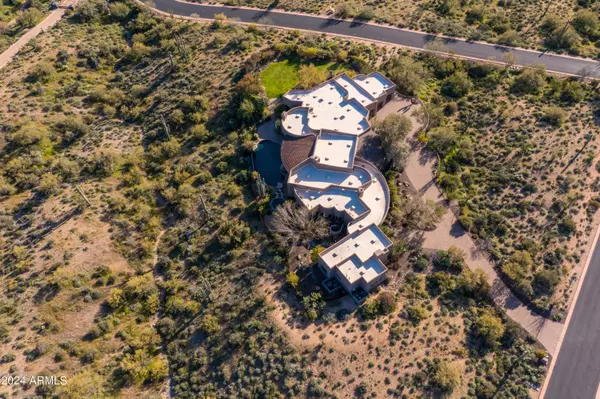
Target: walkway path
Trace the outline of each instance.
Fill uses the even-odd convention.
[[[564,325],[547,319],[532,312],[517,298],[512,294],[510,290],[502,281],[485,253],[479,250],[470,236],[463,228],[457,220],[453,211],[435,184],[432,172],[435,168],[436,159],[416,143],[410,155],[405,169],[408,177],[413,185],[424,199],[430,199],[445,206],[448,210],[435,230],[424,233],[423,248],[442,250],[446,250],[451,246],[455,246],[463,250],[467,255],[466,263],[473,268],[481,268],[487,273],[492,289],[492,295],[495,303],[506,310],[507,315],[522,326],[531,334],[537,338],[553,356],[555,353]]]
[[[214,19],[215,14],[223,14],[235,22],[261,24],[283,28],[318,32],[326,34],[352,37],[418,49],[425,51],[434,40],[443,44],[446,54],[489,62],[504,63],[509,52],[515,55],[517,65],[544,64],[548,71],[565,74],[578,75],[585,71],[588,76],[600,78],[600,63],[594,60],[559,55],[548,52],[542,52],[446,37],[381,25],[294,13],[270,10],[261,10],[242,7],[218,6],[184,2],[177,0],[154,0],[156,10],[165,14],[203,19]]]
[[[28,31],[24,34],[4,52],[0,54],[0,69],[6,66],[30,40],[38,36],[39,34],[55,25],[62,17],[66,10],[61,8],[52,11],[50,15],[43,20],[36,26]]]

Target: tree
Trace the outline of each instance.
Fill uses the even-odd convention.
[[[341,3],[336,7],[335,14],[338,17],[343,19],[346,18],[351,18],[354,14],[354,9],[347,3]]]
[[[312,64],[308,65],[302,65],[299,69],[297,74],[298,82],[297,87],[301,89],[308,89],[324,81],[326,77],[325,72],[319,69]]]
[[[562,219],[557,226],[557,231],[558,229],[559,234],[569,237],[577,232],[576,224],[573,219],[569,216],[567,216]]]
[[[286,277],[286,281],[292,288],[297,289],[299,282],[299,278],[297,274],[293,272],[289,272]]]
[[[397,56],[390,59],[385,63],[383,64],[382,69],[387,76],[396,84],[399,91],[406,95],[412,96],[416,95],[423,85],[428,75],[422,64],[411,57],[405,56]]]
[[[364,6],[361,10],[358,16],[356,17],[359,19],[368,21],[373,19],[376,16],[373,8],[369,6]]]
[[[128,16],[131,10],[130,9],[125,3],[121,2],[114,2],[109,5],[109,9],[111,17],[116,21],[121,21],[125,20]]]
[[[403,214],[401,221],[405,227],[411,230],[417,230],[422,231],[434,228],[436,224],[440,221],[445,212],[445,208],[430,199],[423,201],[418,197],[416,196],[410,199],[402,208]]]
[[[502,265],[502,271],[513,281],[518,283],[525,278],[529,274],[529,270],[533,263],[531,256],[528,251],[516,251],[511,257],[510,261],[506,262]]]
[[[534,274],[534,276],[532,284],[534,292],[538,295],[542,295],[551,296],[554,292],[555,287],[560,282],[560,278],[557,272],[558,271],[543,269]]]
[[[576,31],[566,22],[554,15],[550,15],[544,19],[540,27],[540,29],[546,45],[550,48],[563,49],[570,49],[579,44],[580,38]]]
[[[288,201],[275,209],[270,227],[272,231],[284,245],[292,245],[303,244],[324,239],[329,235],[329,227],[326,219],[318,216],[314,216],[304,207],[297,206],[293,201]]]
[[[405,141],[408,134],[412,128],[412,122],[406,117],[399,114],[390,114],[376,125],[376,130],[380,137],[387,161],[390,162],[394,169],[401,169],[408,158],[409,150],[408,146]]]
[[[235,87],[235,91],[242,96],[260,96],[264,94],[264,91],[260,77],[257,73],[247,73],[239,80]]]
[[[43,16],[42,12],[38,8],[30,7],[23,11],[18,13],[16,20],[17,24],[27,29],[36,26]]]
[[[464,295],[473,297],[478,300],[484,300],[490,297],[491,287],[486,273],[482,269],[478,268],[472,271],[470,268],[464,268],[461,274],[461,288]]]
[[[501,319],[492,314],[491,311],[486,311],[476,319],[475,326],[476,334],[484,340],[487,345],[494,347],[498,342],[504,333],[505,328],[503,323]]]
[[[107,2],[100,0],[88,0],[80,3],[77,7],[76,11],[76,15],[81,21],[88,22],[98,18],[106,14],[107,10]]]
[[[436,127],[438,128],[431,129],[428,135],[427,146],[428,147],[439,154],[441,157],[445,157],[450,150],[455,146],[458,141],[458,136],[452,128],[448,127]]]
[[[447,251],[443,250],[439,251],[433,261],[434,266],[440,269],[450,271],[454,271],[458,272],[462,271],[465,265],[465,252],[459,248],[451,245]]]
[[[472,89],[473,85],[468,76],[465,72],[459,72],[445,79],[442,84],[442,92],[449,97],[458,98],[462,97],[468,94],[471,89]]]
[[[50,64],[46,62],[41,62],[37,64],[36,63],[35,67],[30,70],[28,74],[27,79],[32,82],[48,83],[51,79],[55,72],[54,67]]]
[[[450,394],[460,385],[461,377],[461,373],[446,360],[442,360],[434,363],[433,367],[433,371],[431,381],[435,387],[445,394]]]
[[[321,314],[326,305],[322,298],[320,293],[314,293],[314,292],[309,295],[303,298],[303,304],[307,318],[311,321],[316,320]]]
[[[467,11],[466,16],[466,22],[469,24],[474,24],[483,22],[487,13],[487,10],[485,6],[481,5],[477,5],[472,7]]]
[[[26,147],[34,145],[47,140],[49,136],[48,130],[45,126],[33,123],[29,123],[22,126],[18,129],[8,134],[7,137],[10,144],[19,147]]]
[[[572,21],[572,25],[580,34],[589,38],[593,40],[597,38],[600,34],[600,22],[597,13],[591,10],[584,10],[577,11]]]
[[[58,189],[60,182],[59,177],[52,173],[46,173],[41,176],[40,181],[38,185],[37,190],[44,195],[50,195],[56,192]]]
[[[326,248],[321,245],[316,245],[311,251],[311,262],[314,264],[316,264],[318,260],[320,253],[324,251]]]
[[[214,316],[210,314],[208,314],[203,317],[202,323],[201,321],[201,327],[204,332],[210,335],[213,335],[222,329],[221,328],[219,322],[219,320]]]
[[[514,80],[511,86],[511,91],[516,93],[525,94],[538,94],[546,84],[546,80],[547,76],[545,66],[541,65],[530,65],[522,70],[522,71]]]
[[[560,94],[560,100],[569,104],[576,104],[584,99],[586,94],[584,86],[580,83],[575,81],[563,81],[563,82]]]
[[[510,29],[512,30],[508,30],[499,36],[497,41],[500,44],[512,46],[517,46],[521,43],[521,38],[518,32],[514,30]]]
[[[387,315],[395,311],[396,309],[396,300],[393,294],[389,292],[382,292],[377,298],[377,302],[380,314]]]

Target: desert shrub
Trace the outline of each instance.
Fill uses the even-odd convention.
[[[114,2],[109,5],[109,11],[112,18],[117,21],[122,21],[126,19],[131,11],[131,10],[128,5],[122,2]]]
[[[546,72],[544,66],[533,65],[526,68],[515,78],[511,86],[511,91],[516,93],[529,94],[537,94],[541,92],[546,83]]]
[[[466,17],[465,19],[467,23],[472,24],[480,23],[484,21],[487,11],[486,7],[482,5],[476,5],[467,10]]]
[[[347,3],[340,3],[340,4],[336,6],[335,13],[336,16],[343,19],[346,18],[350,18],[354,16],[355,12],[351,5]]]
[[[553,294],[556,286],[560,281],[560,277],[557,271],[551,270],[542,269],[534,274],[532,285],[534,291],[536,295],[540,295],[549,296]]]
[[[389,292],[383,292],[377,297],[377,301],[380,313],[384,315],[390,314],[396,310],[396,300],[393,294]]]
[[[418,325],[422,321],[429,317],[429,313],[426,308],[421,305],[412,305],[404,307],[403,312],[405,318],[410,321],[415,325]]]
[[[325,307],[325,303],[322,299],[321,293],[312,293],[304,298],[302,302],[305,309],[305,314],[307,318],[311,321],[315,320],[321,315],[323,310]]]
[[[432,367],[432,372],[431,381],[434,387],[445,394],[450,394],[460,385],[461,375],[458,369],[445,360],[435,361]]]
[[[471,89],[472,89],[473,85],[468,76],[465,72],[459,72],[445,79],[442,83],[442,93],[450,97],[457,98],[463,97],[467,95]]]
[[[427,147],[440,154],[441,157],[445,157],[450,150],[455,146],[458,141],[458,136],[452,128],[448,127],[438,127],[431,130],[428,135]]]
[[[361,10],[357,17],[359,19],[368,21],[374,19],[376,15],[375,16],[375,12],[373,8],[369,6],[364,6]]]
[[[439,251],[433,261],[433,265],[439,269],[444,270],[458,272],[462,271],[465,265],[465,258],[466,254],[460,249],[452,245],[447,251]]]
[[[326,248],[321,245],[316,245],[311,251],[311,262],[314,264],[316,264],[318,260],[320,253],[322,253]]]
[[[292,288],[296,289],[298,286],[299,282],[299,278],[297,274],[292,272],[291,272],[286,275],[286,281]]]
[[[476,320],[474,324],[476,334],[484,340],[487,345],[492,347],[496,346],[499,340],[504,333],[505,329],[504,325],[501,319],[490,312],[492,311],[486,311],[479,316]]]
[[[49,63],[45,62],[40,62],[33,67],[29,72],[27,76],[27,79],[32,82],[36,82],[45,83],[49,82],[54,74],[55,74],[55,70],[53,66]]]
[[[24,28],[29,29],[27,28],[32,28],[38,24],[41,20],[43,16],[42,12],[38,8],[31,7],[19,12],[16,19],[17,24]]]
[[[562,126],[566,119],[567,115],[566,111],[558,107],[549,107],[544,110],[542,117],[542,121],[543,120],[553,126],[558,127]]]
[[[592,40],[594,40],[599,37],[600,33],[600,21],[597,12],[590,10],[579,10],[575,15],[572,21],[572,26],[582,35],[588,37]]]

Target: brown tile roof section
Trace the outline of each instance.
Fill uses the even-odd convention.
[[[298,138],[293,138],[286,136],[283,141],[281,149],[281,157],[283,165],[288,172],[294,167],[309,157],[312,152],[313,146],[317,136],[311,135]]]

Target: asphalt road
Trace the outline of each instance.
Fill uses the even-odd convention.
[[[544,399],[595,399],[600,381],[600,298],[599,294],[600,280],[600,245],[596,245],[578,298],[551,377]]]
[[[435,35],[419,32],[398,29],[390,27],[313,16],[275,11],[265,11],[243,8],[220,6],[213,6],[179,2],[175,0],[154,0],[156,9],[168,13],[183,16],[190,16],[194,14],[201,18],[212,19],[215,14],[224,14],[229,18],[236,18],[242,22],[253,23],[267,23],[273,26],[351,36],[421,49],[425,47],[435,39]],[[508,52],[516,54],[516,65],[545,64],[547,71],[577,75],[584,70],[589,71],[588,75],[600,78],[600,62],[589,59],[583,59],[487,44],[478,42],[471,42],[454,39],[438,37],[438,41],[442,41],[447,50],[461,56],[485,60],[492,60],[503,62]]]

